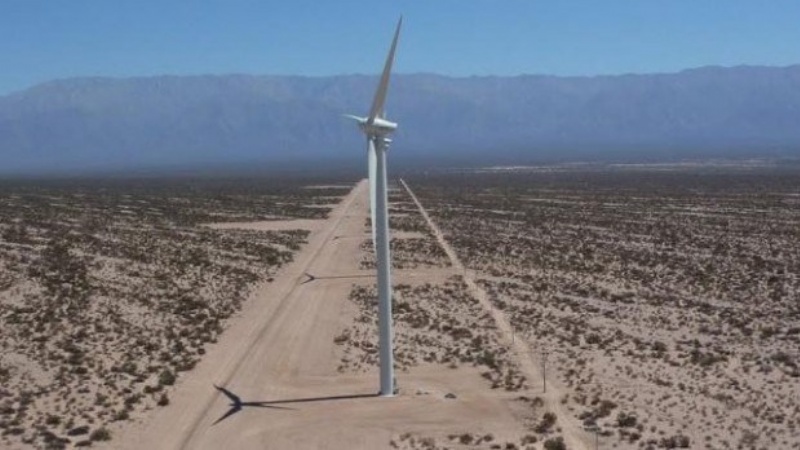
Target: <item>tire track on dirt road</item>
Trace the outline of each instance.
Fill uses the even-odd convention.
[[[218,344],[208,352],[195,369],[180,378],[169,406],[154,412],[139,429],[131,429],[123,431],[121,440],[115,440],[109,448],[123,449],[154,448],[183,449],[199,432],[200,424],[219,395],[211,384],[227,385],[234,377],[270,328],[284,317],[293,294],[322,250],[333,238],[343,219],[348,216],[356,199],[365,194],[367,184],[362,180],[334,207],[322,226],[310,236],[308,244],[296,255],[294,261],[280,269],[274,277],[275,281],[259,289],[239,314],[238,320],[233,320],[229,323]]]
[[[492,316],[506,344],[512,349],[521,368],[528,380],[535,380],[540,379],[542,375],[530,355],[532,351],[523,339],[513,339],[514,331],[504,313],[493,305],[485,292],[466,271],[465,267],[438,227],[433,221],[426,210],[406,182],[400,178],[400,182],[419,210],[439,244],[448,256],[453,267],[457,273],[463,273],[462,277],[470,292]],[[542,394],[546,406],[557,415],[557,424],[561,427],[563,436],[568,449],[591,449],[593,441],[573,416],[560,402],[563,393],[552,385],[547,392]]]

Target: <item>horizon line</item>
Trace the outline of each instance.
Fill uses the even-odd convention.
[[[450,74],[424,71],[408,72],[397,72],[392,75],[403,77],[408,76],[434,76],[457,79],[484,78],[509,78],[536,77],[584,79],[612,77],[641,76],[676,75],[693,71],[715,69],[727,70],[748,68],[761,69],[787,69],[800,67],[800,62],[786,65],[741,64],[731,65],[723,65],[713,64],[690,67],[672,71],[634,72],[622,72],[575,75],[536,73],[498,74]],[[281,73],[262,73],[225,72],[221,73],[172,73],[129,75],[78,75],[52,78],[34,83],[22,88],[13,88],[7,91],[0,91],[0,98],[19,93],[41,86],[59,82],[96,79],[109,80],[124,80],[170,78],[199,78],[206,77],[217,78],[238,76],[255,78],[262,77],[291,78],[318,79],[360,76],[367,77],[378,77],[380,74],[367,74],[358,72],[320,75],[312,75]]]

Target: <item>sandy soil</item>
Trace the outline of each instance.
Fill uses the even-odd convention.
[[[547,363],[548,387],[555,381],[565,394],[564,406],[588,430],[597,430],[600,447],[625,449],[688,448],[800,448],[797,430],[800,392],[797,358],[798,340],[798,209],[789,201],[798,192],[796,173],[603,173],[578,172],[559,176],[523,174],[499,177],[483,174],[466,178],[412,179],[415,190],[467,268],[463,272],[473,279],[514,328],[517,339],[526,341],[537,363]]]
[[[259,233],[268,236],[277,250],[295,253],[279,268],[271,268],[261,284],[247,283],[249,298],[226,322],[169,389],[169,405],[156,407],[157,394],[146,395],[126,420],[109,420],[103,405],[89,405],[101,422],[84,413],[79,420],[111,430],[112,442],[90,442],[94,448],[279,448],[515,449],[644,448],[800,448],[797,432],[800,388],[798,365],[798,219],[796,178],[751,187],[752,177],[726,178],[686,193],[663,180],[652,185],[618,176],[605,191],[603,178],[592,178],[591,188],[546,183],[537,190],[529,178],[512,189],[497,189],[497,180],[474,178],[485,186],[455,186],[416,179],[390,189],[394,299],[396,374],[400,393],[394,398],[378,398],[376,299],[366,184],[360,181],[323,221],[313,208],[331,201],[315,198],[310,206],[283,208],[307,219],[290,220],[273,208],[254,215],[262,200],[243,197],[244,210],[232,208],[224,215],[239,222],[214,225],[217,215],[204,213],[200,230],[167,229],[176,248],[212,249],[211,234],[236,234],[241,240],[219,242],[216,256],[255,271],[267,268],[251,255]],[[57,394],[69,408],[98,394],[85,388],[92,371],[29,404],[11,397],[20,385],[52,385],[52,373],[40,371],[36,354],[6,347],[0,358],[0,414],[62,411],[51,399]],[[125,358],[142,365],[155,354],[137,341],[160,326],[145,310],[117,304],[97,317],[120,311],[139,318],[118,333],[137,342],[110,348],[104,339],[89,354],[117,358],[120,347],[136,350]],[[18,280],[27,233],[8,223],[3,230],[5,259],[0,259],[0,287],[21,299],[37,285]],[[89,265],[107,290],[145,292],[124,283],[143,269],[105,252]],[[126,382],[102,397],[121,404],[153,384],[124,371],[114,377]],[[206,267],[176,273],[207,286],[199,291],[213,298],[231,290]],[[144,247],[135,239],[126,248],[132,254],[162,251],[163,245]],[[7,309],[18,316],[22,303],[6,297]],[[134,220],[114,236],[138,229]],[[188,321],[180,335],[200,329]],[[163,277],[184,288],[178,275]]]
[[[112,448],[190,448],[194,449],[247,448],[519,448],[529,430],[533,410],[542,411],[553,408],[570,448],[588,448],[586,437],[576,430],[575,421],[558,409],[557,390],[549,391],[544,400],[530,397],[541,393],[535,389],[519,392],[490,388],[478,367],[463,364],[456,368],[426,363],[398,373],[399,395],[393,398],[377,398],[378,376],[375,365],[355,372],[338,371],[341,355],[334,338],[353,324],[359,309],[347,298],[355,285],[370,286],[371,279],[357,276],[368,272],[360,269],[368,202],[366,184],[362,181],[309,237],[309,242],[290,264],[281,269],[274,282],[263,287],[244,307],[241,318],[234,322],[193,371],[178,381],[170,404],[153,412],[145,421],[116,430]],[[394,282],[443,282],[458,270],[458,260],[433,271],[397,271]],[[466,280],[470,290],[497,323],[494,333],[511,343],[510,328],[473,281]],[[515,344],[513,355],[519,358],[530,379],[537,378],[535,366],[525,355],[528,350]],[[241,410],[231,412],[232,401],[215,388],[214,384],[225,387],[244,402]],[[307,272],[321,277],[308,282]],[[347,240],[339,236],[362,236]],[[527,437],[529,444],[538,438]]]
[[[106,426],[114,422],[118,425],[168,403],[173,381],[192,370],[231,319],[259,283],[268,284],[280,266],[292,260],[311,232],[300,229],[276,231],[214,230],[196,225],[216,219],[267,220],[272,217],[301,218],[327,217],[327,210],[304,207],[308,204],[330,203],[329,191],[303,192],[300,186],[249,185],[241,181],[221,188],[215,180],[206,180],[190,188],[172,180],[152,180],[144,191],[131,181],[94,181],[92,189],[68,181],[38,184],[10,183],[0,188],[0,448],[40,448],[57,449],[88,446],[97,441],[113,439]],[[350,189],[336,191],[343,197]]]
[[[487,294],[475,281],[472,274],[466,270],[455,252],[445,239],[443,234],[405,181],[401,180],[401,183],[418,207],[423,216],[433,231],[435,237],[447,254],[455,271],[464,273],[464,278],[469,290],[481,303],[484,308],[490,312],[507,343],[511,345],[514,351],[515,355],[528,379],[533,380],[542,379],[542,374],[535,361],[531,356],[533,349],[529,347],[526,341],[522,339],[515,339],[513,329],[502,311],[495,307],[489,299]],[[559,424],[563,425],[565,442],[569,448],[589,448],[589,437],[561,404],[560,400],[568,393],[562,386],[554,385],[551,380],[550,390],[542,393],[546,406],[557,415]]]

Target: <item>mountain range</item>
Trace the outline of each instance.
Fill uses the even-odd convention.
[[[389,95],[387,117],[400,123],[390,154],[395,160],[493,164],[581,160],[656,160],[711,157],[800,156],[800,65],[785,67],[706,67],[669,74],[569,77],[526,75],[510,77],[449,77],[431,74],[394,75]],[[132,167],[162,167],[240,165],[244,166],[292,164],[312,160],[318,164],[363,160],[363,135],[342,114],[366,114],[377,82],[375,76],[355,75],[320,77],[232,75],[122,78],[75,78],[51,81],[0,97],[0,173],[56,172],[62,170],[116,170]]]

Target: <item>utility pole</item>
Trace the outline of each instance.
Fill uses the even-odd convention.
[[[547,358],[549,353],[546,348],[542,347],[540,351],[540,357],[542,365],[541,373],[542,372],[543,393],[546,393],[546,370]],[[530,329],[525,334],[527,339],[530,337]],[[512,328],[512,343],[514,338],[513,327]]]
[[[512,336],[512,348],[515,344],[515,336],[516,332],[515,331],[515,327],[513,322],[513,318],[512,316],[512,321],[510,321]]]
[[[543,393],[546,393],[546,364],[547,360],[548,352],[547,350],[543,350],[541,353],[542,357],[542,366],[543,388]]]
[[[596,428],[595,429],[595,450],[599,450],[599,427],[598,427]]]
[[[585,428],[587,431],[594,432],[595,438],[595,450],[599,450],[599,440],[600,426],[595,423],[590,426]]]

